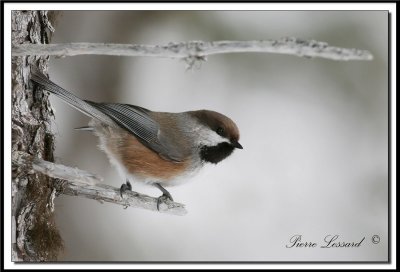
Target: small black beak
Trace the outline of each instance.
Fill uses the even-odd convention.
[[[233,147],[240,149],[244,149],[243,148],[242,146],[239,142],[235,141],[231,143]]]

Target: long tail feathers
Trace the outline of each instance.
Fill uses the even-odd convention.
[[[86,131],[92,131],[95,129],[93,127],[85,126],[83,127],[74,128],[75,130]]]
[[[115,124],[112,119],[88,103],[66,90],[56,84],[50,80],[42,73],[39,70],[36,66],[31,66],[31,80],[37,84],[44,88],[44,90],[48,91],[62,99],[66,103],[82,112],[90,117],[98,120],[104,123],[111,125]]]

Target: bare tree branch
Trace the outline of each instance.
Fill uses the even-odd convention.
[[[65,195],[75,196],[79,196],[97,200],[101,202],[108,202],[120,205],[126,208],[129,207],[141,208],[153,211],[157,211],[157,198],[152,197],[132,191],[125,191],[122,198],[118,188],[103,184],[97,184],[93,185],[72,181],[65,181],[62,185],[62,189],[61,193]],[[175,215],[185,215],[187,212],[183,204],[173,202],[169,200],[161,201],[159,212],[172,214]]]
[[[341,61],[352,60],[373,60],[373,55],[368,51],[364,50],[343,48],[331,46],[324,42],[312,40],[304,40],[290,37],[276,40],[248,41],[221,41],[209,42],[195,41],[176,43],[170,43],[166,45],[111,44],[103,43],[77,43],[55,44],[22,44],[13,46],[12,51],[13,56],[37,55],[64,56],[87,55],[109,55],[124,56],[157,57],[185,59],[189,61],[204,60],[206,56],[217,54],[247,52],[273,53],[294,55],[302,57],[318,57]]]
[[[108,202],[128,207],[144,208],[148,210],[157,211],[157,198],[152,197],[134,192],[126,191],[121,198],[119,188],[99,183],[103,179],[86,171],[47,161],[37,158],[23,152],[14,152],[12,156],[13,165],[14,164],[24,167],[26,171],[36,171],[51,177],[63,180],[57,182],[58,192],[65,195],[75,196],[79,196],[97,200],[101,202]],[[166,200],[160,204],[160,212],[178,215],[185,215],[187,212],[182,204]]]

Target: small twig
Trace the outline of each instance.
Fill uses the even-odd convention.
[[[25,168],[26,171],[31,171],[33,170],[44,174],[48,176],[53,178],[57,178],[74,182],[85,183],[90,184],[94,184],[104,181],[101,177],[97,176],[86,171],[54,163],[37,158],[34,157],[27,153],[18,151],[12,153],[12,160],[13,164],[19,165]]]
[[[28,171],[32,169],[35,171],[42,173],[51,177],[61,179],[61,183],[55,185],[60,185],[59,193],[72,196],[79,196],[97,200],[101,202],[108,202],[121,205],[124,207],[135,207],[155,211],[157,211],[157,198],[152,197],[134,192],[126,191],[121,198],[119,187],[118,188],[98,183],[103,180],[99,177],[83,170],[49,162],[32,156],[24,152],[14,152],[12,158],[13,163],[24,167]],[[178,215],[185,215],[187,212],[183,204],[182,204],[166,200],[160,204],[160,212]]]
[[[304,40],[290,37],[276,40],[246,41],[219,41],[211,42],[195,41],[176,43],[170,43],[166,45],[147,45],[125,44],[89,43],[44,44],[26,44],[14,45],[12,49],[12,56],[39,55],[67,56],[84,55],[105,55],[128,56],[155,57],[173,58],[184,59],[189,62],[204,60],[206,56],[217,54],[247,52],[255,52],[285,54],[294,55],[302,57],[318,57],[341,61],[350,60],[372,60],[374,56],[368,51],[364,50],[343,48],[331,46],[324,42],[312,40]]]

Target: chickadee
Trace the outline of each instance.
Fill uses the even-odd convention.
[[[186,180],[190,176],[194,174],[207,162],[216,164],[229,156],[236,148],[243,149],[239,142],[239,130],[235,123],[229,118],[224,115],[214,111],[206,110],[189,111],[180,113],[156,112],[134,105],[114,103],[99,103],[80,99],[70,92],[62,88],[51,81],[36,67],[32,67],[31,80],[46,90],[57,96],[70,105],[92,118],[88,127],[77,128],[83,130],[92,130],[100,139],[100,147],[107,155],[111,163],[116,166],[120,174],[127,179],[120,189],[121,197],[124,191],[133,189],[129,180],[136,180],[151,184],[161,190],[163,194],[158,198],[157,205],[158,210],[161,202],[166,199],[173,201],[171,194],[162,186],[170,186]]]

